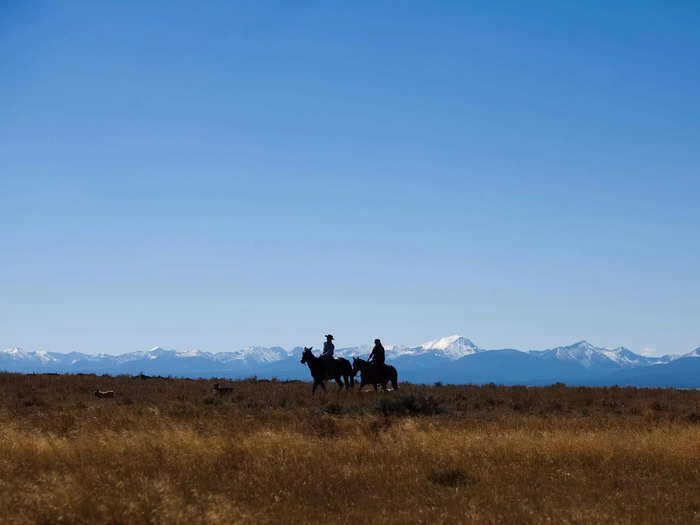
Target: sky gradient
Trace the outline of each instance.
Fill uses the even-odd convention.
[[[414,344],[458,332],[485,348],[544,348],[581,340],[651,353],[685,353],[700,345],[700,34],[700,4],[694,2],[537,3],[537,7],[481,2],[170,2],[4,2],[0,23],[0,348],[118,353],[155,347],[225,351],[250,345],[321,345],[323,333],[334,332],[338,347],[366,343],[379,336],[388,344]]]

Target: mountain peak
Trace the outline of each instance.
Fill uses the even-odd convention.
[[[564,348],[580,348],[589,350],[592,349],[596,349],[596,347],[584,339],[566,347]]]
[[[429,341],[421,345],[424,351],[437,351],[444,354],[450,358],[455,359],[478,352],[479,348],[470,340],[460,335],[453,335]]]
[[[13,348],[9,348],[2,350],[2,353],[12,356],[16,358],[23,358],[27,356],[27,354],[22,348],[18,347],[11,347]]]
[[[696,349],[688,353],[681,356],[682,358],[695,357],[700,357],[700,347],[697,347]]]

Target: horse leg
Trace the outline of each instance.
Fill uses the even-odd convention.
[[[325,393],[327,393],[327,390],[324,382],[323,381],[319,382],[319,383]]]
[[[344,387],[343,378],[340,376],[338,376],[335,380],[338,385],[339,389],[338,391],[342,391],[343,387]]]

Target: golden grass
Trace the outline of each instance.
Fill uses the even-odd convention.
[[[223,398],[211,395],[212,381],[0,374],[0,519],[7,523],[136,523],[337,522],[440,523],[469,522],[504,523],[700,523],[700,392],[667,390],[494,387],[430,387],[403,385],[401,392],[318,396],[312,400],[308,383],[248,381],[233,382],[234,393]],[[115,389],[116,399],[98,399],[91,395],[97,387]]]

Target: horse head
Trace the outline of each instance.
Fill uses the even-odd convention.
[[[352,369],[353,375],[355,375],[361,370],[364,363],[362,359],[357,357],[353,357]]]
[[[313,346],[311,347],[304,347],[304,351],[303,351],[301,360],[301,364],[305,364],[308,361],[313,357],[314,357],[312,351]]]

